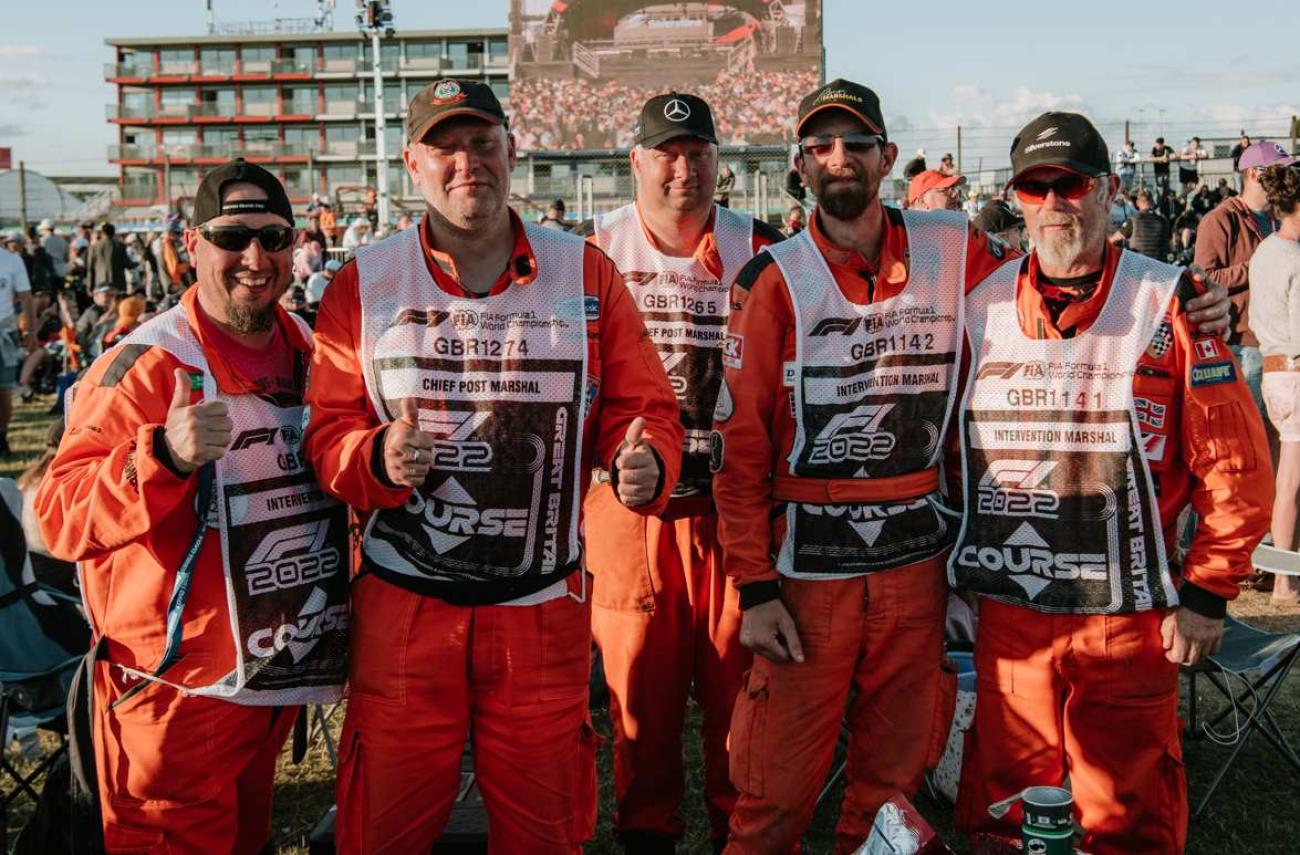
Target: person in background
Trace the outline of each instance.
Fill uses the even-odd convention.
[[[111,284],[120,292],[126,292],[128,284],[128,271],[134,266],[124,245],[115,238],[115,227],[110,223],[104,222],[98,229],[98,237],[90,247],[86,267],[87,284],[92,288],[104,284]]]
[[[1158,137],[1151,151],[1150,161],[1153,165],[1154,182],[1158,192],[1163,196],[1164,192],[1170,188],[1170,163],[1176,156],[1174,150],[1166,144],[1163,137]]]
[[[982,207],[978,190],[972,188],[967,191],[965,201],[962,206],[962,209],[972,221],[979,213]]]
[[[734,190],[736,179],[735,175],[729,165],[722,163],[719,169],[716,188],[713,198],[715,203],[724,208],[729,208],[731,194]]]
[[[371,242],[370,227],[369,221],[361,217],[355,217],[347,229],[342,240],[342,248],[354,252],[360,247],[367,245]]]
[[[788,210],[785,222],[782,231],[787,237],[791,237],[800,232],[806,227],[806,212],[802,205],[792,205]]]
[[[304,231],[301,242],[294,252],[293,259],[293,277],[296,282],[302,283],[307,281],[311,275],[321,270],[324,263],[323,245],[311,238]]]
[[[1122,148],[1114,156],[1116,174],[1121,178],[1121,187],[1123,192],[1131,191],[1136,174],[1137,168],[1141,161],[1141,157],[1132,140],[1126,140]]]
[[[991,238],[996,239],[1008,249],[1018,252],[1023,249],[1023,235],[1024,219],[1022,215],[1006,202],[1000,199],[993,199],[985,203],[974,220],[974,225]]]
[[[179,293],[195,282],[195,278],[189,253],[182,238],[183,229],[180,221],[172,221],[161,238],[162,262],[171,290]]]
[[[328,199],[320,201],[319,226],[326,238],[328,246],[332,247],[336,245],[338,237],[337,215]]]
[[[1290,551],[1297,550],[1297,494],[1300,490],[1300,171],[1290,166],[1275,165],[1258,170],[1258,179],[1267,200],[1278,220],[1278,228],[1261,242],[1249,261],[1248,274],[1252,324],[1262,356],[1262,392],[1268,416],[1280,438],[1271,529],[1274,547]],[[1276,575],[1272,595],[1273,601],[1292,604],[1300,601],[1300,580],[1288,575]]]
[[[312,304],[318,304],[322,300],[327,287],[344,263],[336,259],[331,259],[325,263],[322,270],[312,274],[307,281],[305,288],[307,301]]]
[[[1229,152],[1232,159],[1235,182],[1235,190],[1240,191],[1242,187],[1241,180],[1241,173],[1239,167],[1239,162],[1242,155],[1252,144],[1251,138],[1243,130],[1238,141]]]
[[[908,208],[921,211],[944,210],[961,211],[961,191],[965,183],[965,178],[955,174],[946,174],[939,170],[927,170],[914,177],[910,182],[907,197]]]
[[[1143,189],[1136,195],[1136,213],[1118,229],[1118,236],[1125,240],[1130,250],[1161,261],[1167,261],[1170,254],[1171,244],[1171,227],[1169,221],[1159,212],[1154,210],[1152,197],[1148,190]]]
[[[76,330],[77,338],[83,352],[92,360],[101,354],[103,340],[117,324],[118,319],[117,304],[121,295],[119,290],[108,282],[95,287],[92,293],[93,305],[80,314],[76,322]]]
[[[539,225],[545,227],[562,231],[569,231],[570,225],[566,219],[566,206],[563,199],[557,198],[550,205],[545,215],[539,221]]]
[[[306,321],[309,327],[314,327],[315,311],[309,311],[305,288],[298,285],[293,285],[285,291],[280,300],[280,304],[286,311],[294,313]]]
[[[51,259],[53,265],[55,277],[60,287],[67,272],[67,267],[69,244],[66,238],[56,232],[53,221],[47,218],[41,221],[38,228],[40,233],[39,242]]]
[[[26,269],[21,258],[6,249],[0,249],[0,459],[12,454],[7,439],[7,429],[12,416],[12,395],[27,348],[34,346],[34,332],[36,328],[34,305]],[[19,315],[15,313],[15,306],[21,307],[21,326],[26,332],[20,333]]]
[[[1232,323],[1227,340],[1228,346],[1240,365],[1243,375],[1261,414],[1265,412],[1262,390],[1262,363],[1258,342],[1251,325],[1248,263],[1259,244],[1275,230],[1277,225],[1259,178],[1262,171],[1269,166],[1286,166],[1297,162],[1273,141],[1261,140],[1248,147],[1238,161],[1243,190],[1240,195],[1222,202],[1203,218],[1198,226],[1194,259],[1196,265],[1204,269],[1211,280],[1226,287],[1233,304]],[[1277,438],[1267,423],[1272,447]]]
[[[1209,153],[1202,146],[1199,137],[1191,137],[1180,155],[1179,178],[1185,196],[1199,183],[1199,161],[1209,158]]]
[[[938,171],[945,175],[950,176],[957,175],[958,171],[955,165],[954,156],[952,153],[945,153],[941,159]]]
[[[918,149],[914,158],[907,162],[904,168],[903,175],[904,179],[911,180],[927,170],[926,155],[924,149]]]
[[[122,340],[140,325],[141,319],[146,307],[146,302],[142,297],[130,296],[119,301],[117,305],[117,322],[104,336],[100,345],[100,353],[106,351]]]
[[[304,243],[314,241],[318,243],[322,249],[328,245],[328,241],[325,233],[321,227],[321,216],[319,206],[316,211],[308,214],[308,227],[302,231],[302,239]]]
[[[403,231],[406,229],[410,228],[415,224],[413,218],[409,213],[403,212],[398,217],[395,228],[398,231]]]

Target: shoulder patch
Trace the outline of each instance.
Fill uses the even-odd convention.
[[[766,252],[759,252],[740,270],[732,284],[746,291],[750,291],[758,278],[767,267],[775,262],[774,256]]]
[[[1190,368],[1190,384],[1194,387],[1200,387],[1235,382],[1237,378],[1235,363],[1231,359],[1222,361],[1206,363],[1199,363],[1193,362]]]
[[[104,387],[111,387],[119,384],[126,374],[134,365],[144,353],[151,349],[152,345],[144,344],[127,344],[118,348],[112,362],[100,378],[98,385]]]
[[[753,221],[753,228],[755,235],[772,243],[777,243],[786,239],[786,235],[778,228],[765,220],[755,218]]]

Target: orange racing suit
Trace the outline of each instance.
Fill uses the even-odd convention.
[[[593,485],[585,505],[589,569],[592,573],[593,632],[600,647],[614,733],[614,768],[618,834],[628,851],[669,851],[685,829],[678,811],[684,788],[682,737],[688,696],[693,696],[701,709],[705,768],[704,793],[712,837],[724,840],[736,793],[729,779],[727,737],[737,690],[752,657],[739,644],[740,615],[737,592],[723,572],[716,516],[708,489],[708,432],[721,373],[721,335],[726,321],[729,286],[742,265],[764,247],[784,238],[773,226],[726,212],[716,212],[691,259],[657,259],[658,247],[633,206],[623,210],[621,240],[610,237],[607,219],[590,239],[610,251],[638,305],[674,383],[695,464],[684,468],[677,492],[661,516],[644,516],[620,505],[607,482]],[[706,368],[689,358],[680,343],[693,326],[699,336],[718,335],[714,348],[700,347]],[[719,246],[718,218],[730,232]],[[749,231],[743,247],[727,243],[743,237]]]
[[[791,297],[780,267],[764,252],[742,272],[733,288],[729,330],[743,339],[743,352],[736,353],[723,374],[732,408],[715,416],[713,484],[726,572],[740,587],[742,609],[779,597],[793,616],[807,661],[778,664],[757,656],[737,700],[730,736],[732,779],[740,794],[731,820],[728,853],[792,852],[812,817],[816,798],[829,769],[846,704],[850,735],[846,789],[837,832],[837,851],[853,851],[867,838],[877,808],[898,790],[913,792],[946,734],[936,735],[933,725],[940,702],[940,658],[947,591],[942,553],[895,568],[835,579],[780,578],[774,561],[785,536],[784,504],[774,499],[774,478],[786,478],[795,430],[792,386],[784,377],[784,366],[795,359],[796,335]],[[882,243],[878,263],[833,244],[823,230],[819,211],[810,220],[811,237],[845,299],[864,306],[902,294],[911,275],[908,236],[898,210],[882,209]],[[1005,249],[971,228],[967,240],[963,288],[980,281],[1004,259]],[[912,481],[908,498],[933,491],[938,483],[932,471],[898,479]],[[838,497],[830,486],[821,501]],[[836,502],[873,501],[849,496]]]
[[[107,851],[259,852],[268,843],[275,759],[294,720],[294,709],[245,705],[184,693],[166,684],[151,684],[116,709],[111,705],[139,681],[125,676],[120,667],[151,674],[162,658],[166,642],[166,614],[176,572],[199,524],[195,512],[198,477],[176,472],[162,436],[178,368],[185,366],[163,348],[127,344],[105,353],[78,382],[63,441],[36,497],[36,512],[52,555],[80,562],[84,602],[97,640],[104,640],[103,660],[95,671],[93,733]],[[235,646],[222,563],[221,539],[214,534],[203,539],[182,621],[182,656],[165,674],[166,681],[183,686],[206,686],[232,672]],[[205,323],[195,322],[197,289],[181,297],[217,385],[225,394],[254,394],[265,390],[236,372]],[[281,309],[278,321],[294,355],[298,387],[301,391],[310,344]]]
[[[465,735],[472,734],[475,770],[488,812],[493,852],[576,853],[593,828],[595,805],[594,735],[586,715],[591,639],[589,606],[577,593],[582,573],[566,577],[571,595],[518,601],[504,579],[421,593],[410,583],[365,565],[354,586],[349,708],[341,741],[338,838],[340,852],[427,851],[445,824],[458,788]],[[582,243],[579,253],[586,316],[587,378],[578,487],[585,492],[593,465],[611,463],[633,418],[645,417],[645,437],[661,462],[661,493],[637,513],[661,514],[676,481],[683,436],[672,391],[638,313],[616,268],[599,248]],[[363,331],[362,274],[356,262],[344,266],[325,294],[317,319],[306,447],[325,489],[364,514],[403,507],[414,491],[388,483],[381,454],[386,426],[373,405],[361,352]],[[452,257],[435,249],[426,219],[419,232],[419,244],[431,283],[428,327],[442,329],[438,306],[478,299],[462,288]],[[511,212],[515,241],[512,259],[487,296],[515,295],[539,282],[538,256],[520,219]],[[488,535],[472,535],[470,552],[489,543]],[[447,475],[436,461],[430,478]]]
[[[1059,786],[1068,768],[1078,821],[1087,832],[1081,848],[1093,853],[1182,852],[1187,825],[1186,786],[1179,739],[1177,665],[1166,660],[1160,630],[1167,607],[1094,614],[1043,611],[982,596],[974,660],[978,676],[975,720],[967,738],[956,818],[961,829],[1015,835],[1021,818],[1018,806],[999,821],[988,816],[987,806],[1031,785]],[[1137,427],[1152,478],[1166,553],[1173,556],[1178,516],[1189,502],[1200,518],[1194,539],[1181,565],[1180,604],[1205,617],[1220,618],[1251,568],[1250,555],[1268,526],[1273,493],[1263,427],[1235,361],[1220,338],[1192,332],[1182,305],[1198,291],[1191,278],[1183,273],[1175,296],[1139,362],[1132,383]],[[1113,283],[1121,252],[1109,246],[1101,280],[1088,295],[1046,284],[1033,254],[1022,266],[1015,286],[1020,330],[1030,339],[1059,339],[1087,330],[1098,319]]]

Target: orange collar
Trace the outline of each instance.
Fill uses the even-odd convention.
[[[488,296],[499,294],[512,284],[527,285],[536,279],[538,268],[537,261],[526,235],[522,221],[513,208],[509,208],[509,216],[514,238],[511,260],[488,292]],[[441,289],[456,296],[480,296],[467,291],[463,286],[454,260],[450,254],[438,250],[435,246],[429,216],[424,216],[420,225],[419,238],[424,251],[430,274]]]
[[[874,275],[881,281],[894,285],[904,285],[908,278],[908,251],[906,230],[895,225],[878,198],[874,204],[881,207],[881,219],[883,235],[879,259],[874,262],[855,250],[843,248],[831,240],[822,227],[820,209],[815,210],[809,221],[808,229],[815,244],[827,261],[834,275],[839,267],[856,275],[862,275],[864,271]]]
[[[196,284],[182,294],[180,302],[186,311],[188,322],[202,349],[212,375],[219,389],[228,394],[249,394],[259,391],[249,381],[236,373],[225,358],[220,348],[220,342],[207,333],[199,315],[203,310],[197,299],[198,289]],[[310,354],[312,346],[285,310],[277,304],[276,309],[276,321],[290,346],[296,354]]]
[[[1022,275],[1017,281],[1017,306],[1022,328],[1032,337],[1062,339],[1061,330],[1076,330],[1080,333],[1085,332],[1098,317],[1105,303],[1122,253],[1107,241],[1103,263],[1102,275],[1092,294],[1086,299],[1067,305],[1053,322],[1040,289],[1041,272],[1036,252],[1031,252]],[[1036,319],[1043,321],[1041,329],[1034,329]],[[1018,287],[1026,281],[1031,287]]]
[[[702,266],[712,275],[719,278],[723,276],[723,265],[718,249],[715,235],[716,213],[716,204],[711,209],[710,217],[703,234],[693,253],[692,258]],[[634,208],[638,224],[651,247],[659,251],[658,243],[654,236],[646,226],[638,205],[634,202]]]

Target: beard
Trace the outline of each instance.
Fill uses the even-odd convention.
[[[1042,260],[1050,267],[1059,268],[1072,266],[1087,253],[1090,248],[1104,240],[1105,221],[1100,219],[1090,228],[1082,217],[1058,214],[1041,214],[1039,226],[1050,225],[1069,225],[1068,229],[1054,229],[1045,233],[1040,232],[1040,238],[1035,241],[1034,249]]]
[[[227,308],[227,325],[237,334],[248,334],[265,332],[271,329],[275,321],[276,315],[276,304],[273,302],[265,306],[247,305],[231,302]]]
[[[853,220],[861,216],[875,196],[874,188],[870,186],[866,175],[855,167],[851,167],[845,171],[836,173],[826,173],[821,176],[815,189],[818,204],[825,214],[837,220],[846,221]]]

